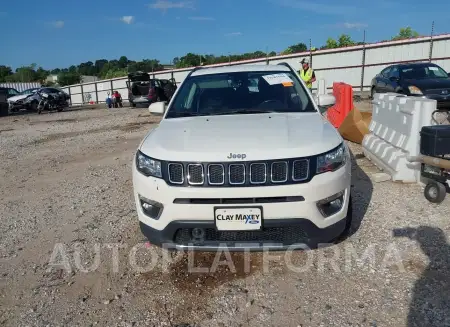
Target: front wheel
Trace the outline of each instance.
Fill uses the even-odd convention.
[[[433,203],[437,204],[442,203],[446,196],[446,189],[445,185],[439,182],[434,181],[427,184],[424,191],[424,195],[427,200],[432,203]]]
[[[29,106],[28,110],[34,112],[36,112],[38,108],[38,101],[32,101]]]

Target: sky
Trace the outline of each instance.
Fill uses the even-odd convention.
[[[401,27],[410,26],[423,35],[430,35],[432,21],[435,21],[435,34],[450,33],[448,17],[448,0],[432,0],[433,6],[424,6],[422,1],[416,0],[231,0],[144,0],[140,1],[98,0],[79,0],[75,1],[53,0],[18,0],[7,2],[0,9],[0,29],[4,31],[1,38],[0,65],[7,65],[15,68],[33,63],[46,69],[62,68],[97,59],[117,59],[124,54],[129,60],[157,59],[164,64],[171,63],[174,57],[180,57],[189,52],[214,55],[251,52],[259,50],[280,52],[290,45],[302,42],[308,45],[311,38],[313,47],[321,47],[329,36],[336,38],[342,33],[349,34],[355,41],[362,41],[365,29],[367,42],[373,42],[388,39],[397,33]]]

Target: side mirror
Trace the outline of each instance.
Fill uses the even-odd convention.
[[[155,102],[151,104],[150,104],[149,108],[149,112],[153,114],[157,114],[160,115],[164,114],[166,107],[166,103],[164,102]]]
[[[336,102],[336,98],[331,94],[321,94],[317,96],[317,105],[320,106],[330,106],[335,104]]]
[[[397,77],[392,76],[388,78],[390,79],[389,80],[393,82],[398,82],[399,80],[399,78]]]

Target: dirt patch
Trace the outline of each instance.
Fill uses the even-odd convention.
[[[35,145],[42,144],[53,141],[57,140],[70,138],[85,135],[95,134],[110,131],[118,131],[129,132],[136,131],[148,125],[154,124],[151,122],[143,122],[141,123],[129,123],[125,125],[108,126],[89,130],[85,131],[76,131],[63,133],[59,133],[51,134],[43,138],[35,140],[32,142],[28,143],[28,145]]]
[[[241,253],[229,253],[226,257],[223,253],[219,258],[219,254],[213,253],[192,253],[183,257],[170,267],[170,279],[178,290],[191,292],[197,288],[200,296],[205,291],[209,291],[227,282],[237,279],[242,279],[259,270],[262,266],[262,257],[259,255],[252,255]]]
[[[67,118],[69,119],[52,120],[34,121],[29,123],[29,125],[33,125],[51,123],[74,123],[84,121],[89,119],[91,118],[85,118],[73,119]]]
[[[212,319],[212,314],[208,310],[209,303],[213,297],[213,291],[222,285],[229,283],[231,288],[236,292],[246,296],[248,289],[232,286],[234,281],[241,280],[262,270],[263,266],[263,258],[261,253],[234,253],[194,252],[180,254],[169,266],[167,272],[162,274],[153,272],[145,273],[141,275],[146,284],[157,278],[164,277],[164,285],[172,285],[175,296],[180,297],[180,301],[171,301],[171,303],[159,302],[158,309],[170,322],[172,326],[195,326],[201,319]]]

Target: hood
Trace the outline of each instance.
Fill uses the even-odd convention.
[[[140,148],[143,153],[157,159],[179,161],[227,161],[230,154],[246,154],[246,160],[262,160],[309,156],[327,152],[340,144],[343,140],[335,128],[317,113],[281,113],[214,116],[179,118],[163,119],[159,126],[152,130],[142,142]]]
[[[425,91],[431,89],[450,89],[450,78],[437,78],[435,79],[411,79],[405,80],[405,83],[409,86],[414,85],[412,86],[416,86],[423,91]]]
[[[25,94],[23,95],[19,95],[13,96],[9,98],[8,99],[9,102],[16,102],[16,101],[24,99],[33,94]]]

